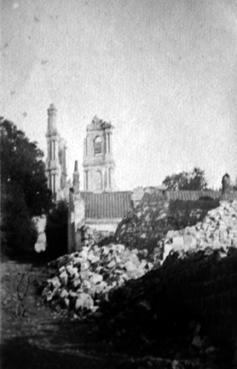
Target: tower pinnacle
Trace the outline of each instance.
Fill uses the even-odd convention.
[[[56,199],[60,191],[64,189],[66,185],[66,144],[64,140],[60,136],[57,130],[56,125],[56,120],[57,110],[53,104],[50,104],[49,108],[47,109],[48,121],[47,131],[46,135],[47,141],[47,151],[46,168],[46,172],[48,180],[48,186],[52,193],[55,199]]]
[[[57,131],[56,126],[57,110],[52,102],[47,110],[48,114],[48,134],[49,134],[53,133]]]
[[[73,180],[73,185],[74,193],[79,193],[80,187],[80,177],[78,169],[78,161],[76,160],[74,165]]]

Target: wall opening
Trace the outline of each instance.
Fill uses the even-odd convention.
[[[101,154],[102,152],[102,138],[99,136],[97,136],[94,140],[94,154],[97,155]]]

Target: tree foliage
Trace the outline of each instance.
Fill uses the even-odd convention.
[[[1,172],[2,182],[5,186],[7,190],[12,188],[13,186],[17,186],[23,193],[26,205],[31,215],[39,215],[48,210],[51,203],[51,196],[50,192],[47,188],[47,180],[45,174],[45,166],[43,160],[43,153],[37,146],[37,142],[30,142],[23,132],[17,129],[17,127],[12,123],[6,120],[2,120],[0,124],[1,130]]]
[[[177,174],[174,174],[170,176],[167,176],[162,183],[169,190],[203,190],[207,189],[207,181],[205,177],[205,172],[199,168],[195,168],[190,172],[186,172],[184,171]]]
[[[5,245],[15,253],[28,249],[32,246],[35,236],[35,232],[32,225],[31,217],[37,215],[47,212],[51,205],[51,194],[47,187],[47,180],[45,174],[45,168],[43,160],[43,152],[37,147],[37,143],[29,140],[22,131],[18,129],[12,122],[0,118],[1,150],[1,182],[2,204],[1,208],[2,218],[2,222],[1,229],[4,233]]]

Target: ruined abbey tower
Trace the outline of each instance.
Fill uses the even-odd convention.
[[[62,193],[66,186],[66,180],[67,176],[66,169],[66,144],[64,140],[60,136],[57,130],[56,122],[57,120],[57,111],[54,105],[52,103],[47,110],[48,116],[48,123],[46,136],[47,142],[47,150],[46,169],[46,173],[48,181],[48,188],[52,191],[53,197],[57,200],[63,197]]]
[[[114,169],[115,165],[112,154],[112,140],[111,140],[113,128],[111,124],[99,119],[95,116],[92,121],[87,127],[87,133],[86,137],[84,141],[84,158],[83,162],[84,176],[84,191],[94,192],[113,191],[114,189]]]

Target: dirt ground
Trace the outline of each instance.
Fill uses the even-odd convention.
[[[111,348],[109,343],[102,340],[98,337],[96,328],[92,322],[83,322],[70,320],[68,317],[63,316],[61,312],[54,311],[43,303],[38,292],[39,285],[47,276],[47,272],[46,268],[8,260],[1,263],[1,359],[0,368],[5,369],[21,368],[28,369],[53,369],[68,368],[71,366],[82,369],[91,369],[95,368],[100,369],[119,368],[124,367],[124,363],[133,360],[128,356],[111,352]]]
[[[115,345],[112,337],[102,333],[95,321],[81,321],[72,319],[61,310],[52,309],[42,301],[40,293],[40,286],[50,275],[50,271],[45,265],[41,266],[30,263],[22,263],[9,260],[1,261],[0,275],[1,309],[0,354],[0,369],[7,369],[64,369],[72,368],[87,369],[174,369],[186,368],[199,369],[203,368],[208,369],[219,368],[219,366],[208,365],[201,366],[199,361],[183,366],[176,365],[175,360],[158,358],[154,356],[149,356],[136,347],[130,342],[119,342],[119,347]]]

